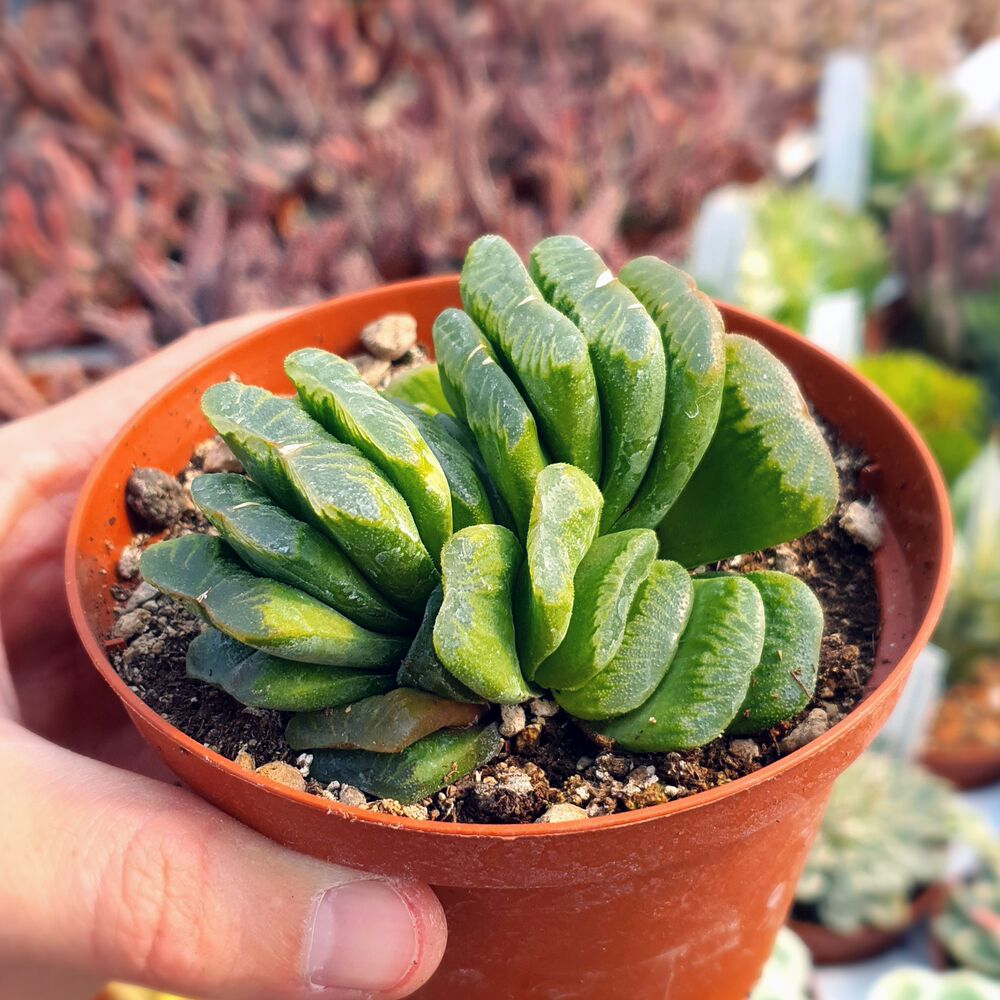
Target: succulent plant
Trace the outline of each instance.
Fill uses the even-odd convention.
[[[812,188],[804,186],[791,189],[760,188],[754,203],[753,221],[747,245],[741,257],[738,294],[741,304],[799,331],[805,330],[811,303],[821,294],[856,289],[867,307],[879,282],[887,275],[889,251],[878,227],[867,214],[853,213],[822,199]]]
[[[1000,877],[994,871],[972,879],[953,888],[942,911],[932,922],[932,933],[951,960],[956,964],[995,979],[1000,979]]]
[[[810,1000],[811,994],[810,980],[812,969],[811,956],[805,943],[790,929],[784,927],[779,930],[774,947],[757,983],[750,995],[749,1000]]]
[[[907,924],[911,903],[920,890],[940,880],[945,873],[948,843],[960,822],[952,793],[944,782],[909,764],[870,752],[862,757],[838,779],[796,891],[794,916],[816,922],[839,934],[852,934],[866,927],[892,930]]]
[[[980,451],[988,436],[989,406],[985,387],[976,377],[963,374],[920,352],[895,350],[862,358],[857,363],[858,370],[882,389],[906,414],[926,441],[946,478],[951,481],[967,467]]]
[[[1000,542],[1000,441],[995,436],[955,483],[952,492],[952,506],[956,537],[950,591],[935,639],[952,657],[950,678],[957,681],[966,678],[980,656],[997,656],[1000,651],[1000,566],[996,556]]]
[[[682,272],[653,257],[634,260],[615,277],[596,253],[575,237],[553,237],[535,247],[528,269],[501,238],[487,235],[470,247],[459,285],[464,309],[445,309],[433,326],[436,365],[406,374],[381,394],[367,386],[349,363],[320,349],[296,350],[284,365],[298,396],[288,399],[233,381],[214,386],[203,395],[202,412],[239,458],[247,475],[207,474],[194,479],[191,495],[218,535],[193,534],[152,545],[141,558],[144,579],[201,615],[210,627],[188,650],[188,671],[252,706],[295,712],[286,729],[290,746],[313,752],[312,776],[350,782],[376,795],[409,802],[424,797],[486,762],[501,746],[492,706],[517,704],[548,690],[566,711],[630,751],[695,748],[722,734],[759,732],[803,710],[815,686],[823,619],[819,603],[804,582],[777,572],[690,574],[695,567],[793,539],[822,523],[837,503],[838,483],[831,455],[789,372],[755,340],[725,333],[718,310]]]
[[[986,978],[977,974],[963,971],[940,973],[920,968],[901,968],[888,973],[875,983],[869,995],[869,1000],[1000,1000],[1000,986]]]

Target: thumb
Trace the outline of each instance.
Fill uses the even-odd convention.
[[[385,880],[302,856],[275,845],[185,791],[103,765],[54,746],[9,722],[0,721],[0,772],[4,777],[4,818],[0,828],[0,995],[6,995],[3,970],[36,966],[47,973],[64,970],[139,983],[214,1000],[291,1000],[306,998],[404,997],[428,980],[443,954],[447,934],[442,908],[430,888],[410,882]]]

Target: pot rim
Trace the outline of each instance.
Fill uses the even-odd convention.
[[[133,424],[157,409],[165,395],[215,360],[297,325],[306,314],[322,313],[333,299],[327,299],[287,315],[210,354],[163,387],[132,415],[99,455],[80,489],[69,526],[64,559],[64,571],[70,615],[80,641],[104,681],[112,688],[130,714],[138,715],[163,738],[174,743],[184,752],[201,758],[226,773],[316,812],[339,815],[344,819],[446,837],[486,837],[501,840],[529,837],[561,837],[647,823],[709,805],[721,799],[750,791],[786,773],[838,741],[843,733],[877,711],[930,638],[942,609],[948,588],[953,534],[946,489],[940,472],[926,444],[896,405],[877,387],[843,361],[784,326],[718,300],[713,300],[735,322],[766,323],[782,338],[791,338],[803,344],[818,364],[861,386],[867,394],[875,396],[888,416],[899,426],[921,457],[933,483],[934,517],[941,527],[937,551],[930,557],[939,568],[925,615],[907,647],[897,657],[879,685],[865,695],[851,711],[815,740],[754,772],[717,787],[673,801],[636,810],[554,824],[507,824],[451,823],[394,816],[346,805],[282,785],[242,768],[171,725],[136,695],[118,674],[88,625],[76,573],[77,542],[86,529],[83,518],[87,498],[102,477],[107,464],[129,433]],[[383,288],[437,289],[457,284],[458,275],[450,274],[390,283],[334,299],[344,303],[364,299]]]

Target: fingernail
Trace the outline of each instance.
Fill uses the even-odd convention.
[[[399,986],[409,974],[417,961],[418,933],[414,914],[404,897],[391,883],[376,879],[353,881],[327,890],[321,898],[316,909],[308,955],[308,973],[311,986],[326,989],[337,988],[368,993],[387,991]]]

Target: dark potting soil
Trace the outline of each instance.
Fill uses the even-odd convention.
[[[290,750],[283,736],[288,714],[244,707],[225,693],[185,675],[187,645],[204,627],[191,613],[138,580],[138,555],[155,530],[169,536],[211,529],[195,510],[187,487],[202,472],[239,468],[219,438],[201,443],[177,479],[137,469],[127,495],[139,531],[120,556],[117,623],[107,645],[113,664],[131,689],[169,723],[216,752],[278,780],[329,798],[383,812],[444,821],[510,823],[603,815],[682,798],[747,775],[816,738],[858,704],[874,666],[879,617],[872,553],[878,542],[878,522],[869,500],[859,496],[857,483],[865,458],[830,439],[841,481],[841,499],[834,515],[820,528],[797,541],[708,567],[742,572],[767,567],[789,572],[808,583],[823,605],[825,625],[816,693],[798,717],[753,737],[720,737],[698,750],[653,754],[623,753],[570,718],[551,701],[540,699],[496,713],[506,745],[495,760],[421,803],[404,806],[389,800],[375,800],[351,786],[323,785],[308,779],[309,757]]]

